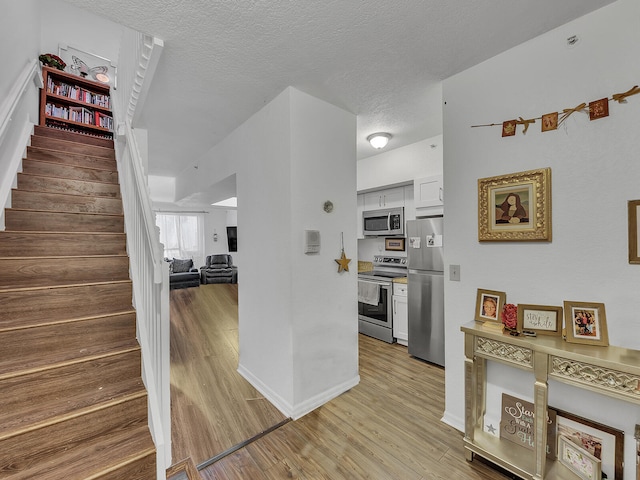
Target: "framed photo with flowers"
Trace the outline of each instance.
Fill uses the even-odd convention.
[[[564,301],[564,312],[566,335],[566,341],[572,343],[588,344],[602,346],[608,346],[608,335],[606,322],[605,307],[603,303],[580,302]]]
[[[524,304],[519,304],[517,314],[517,329],[520,333],[525,330],[536,332],[536,334],[545,335],[561,336],[562,332],[563,316],[563,307],[555,306],[536,305]]]
[[[563,435],[559,435],[558,440],[558,460],[582,480],[601,480],[601,461],[596,457],[592,455],[586,450],[582,448]]]
[[[555,411],[557,436],[564,436],[571,441],[586,450],[601,461],[602,478],[607,478],[611,480],[624,480],[624,431],[594,421],[550,406],[548,411]]]
[[[475,316],[475,321],[501,323],[500,317],[500,313],[506,300],[506,293],[498,291],[478,289],[477,294]]]
[[[478,235],[479,241],[551,241],[551,168],[545,168],[493,177],[478,179]]]

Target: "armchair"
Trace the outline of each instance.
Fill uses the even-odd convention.
[[[193,266],[193,261],[189,259],[182,260],[183,259],[171,259],[173,260],[166,259],[170,264],[170,273],[169,277],[170,283],[170,289],[185,288],[199,286],[200,284],[200,277],[198,269]]]
[[[233,261],[231,255],[227,254],[218,254],[214,255],[206,256],[206,265],[200,268],[200,279],[202,284],[225,283],[237,283],[237,267],[233,266]]]

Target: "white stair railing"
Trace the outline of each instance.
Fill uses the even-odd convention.
[[[21,162],[33,131],[33,125],[37,123],[38,89],[43,86],[37,59],[33,59],[26,64],[5,96],[0,103],[0,230],[4,230],[4,209],[11,207],[11,189],[16,183],[17,173],[21,167]]]
[[[142,350],[143,376],[149,399],[149,425],[156,447],[157,479],[166,479],[166,470],[171,464],[170,368],[169,317],[169,264],[163,261],[163,248],[159,241],[159,231],[155,224],[155,215],[152,210],[145,169],[146,161],[142,154],[132,122],[141,106],[162,49],[162,42],[153,37],[130,31],[123,39],[118,70],[118,90],[111,92],[114,97],[114,113],[117,125],[116,150],[127,237],[127,248],[130,260],[130,272],[133,284],[133,300],[136,310],[138,339]]]
[[[127,123],[125,137],[126,144],[118,159],[118,168],[125,219],[125,225],[133,288],[134,306],[136,310],[138,340],[142,348],[143,379],[149,395],[149,424],[157,450],[158,478],[166,478],[165,470],[171,465],[170,373],[169,338],[169,264],[163,261],[163,249],[159,241],[159,234],[155,222],[155,215],[152,211],[147,187],[142,172],[142,163],[136,139],[129,123]]]

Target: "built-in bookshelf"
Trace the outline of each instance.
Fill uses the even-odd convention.
[[[113,118],[111,110],[110,86],[49,67],[42,67],[44,87],[41,92],[40,107],[40,125],[89,135],[102,138],[113,139]]]

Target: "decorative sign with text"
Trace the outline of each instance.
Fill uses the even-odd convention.
[[[549,330],[555,331],[557,329],[558,319],[555,311],[529,310],[524,311],[523,324],[523,328],[526,329]]]
[[[535,437],[534,404],[503,393],[502,396],[502,407],[500,425],[500,437],[522,446],[530,450],[535,450]],[[552,459],[556,459],[556,413],[552,410],[547,410],[547,458]]]
[[[563,307],[539,305],[529,305],[519,304],[517,317],[518,319],[518,331],[533,331],[538,334],[549,335],[561,335],[563,312]]]

